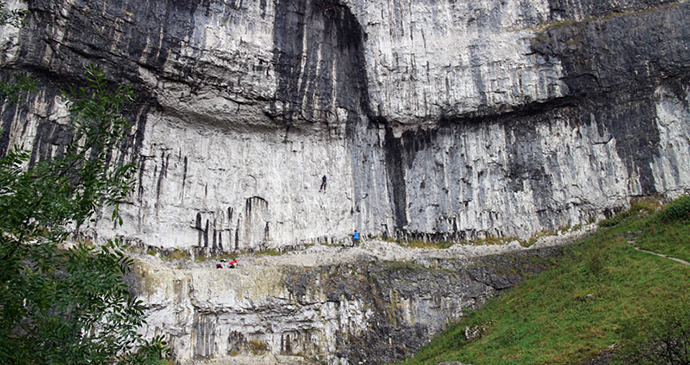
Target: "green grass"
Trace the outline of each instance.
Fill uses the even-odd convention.
[[[648,250],[665,254],[688,261],[690,261],[690,196],[685,196],[678,199],[654,214],[646,223],[642,235],[634,238],[634,244],[639,247]]]
[[[455,242],[441,241],[427,241],[416,239],[406,242],[401,240],[398,244],[404,247],[414,248],[431,249],[446,249],[452,246]]]
[[[276,249],[264,249],[255,252],[255,255],[275,256],[279,256],[283,254],[284,253]]]
[[[166,261],[174,261],[178,260],[187,261],[191,260],[191,255],[185,250],[178,249],[174,249],[169,253],[162,256],[162,259]]]
[[[633,239],[640,241],[642,237],[655,242],[655,252],[687,254],[687,243],[690,237],[686,221],[659,219],[663,211],[652,214],[650,209],[656,209],[647,203],[634,203],[630,213],[623,213],[624,218],[617,218],[616,223],[602,229],[582,242],[572,246],[558,262],[556,268],[526,281],[501,296],[491,299],[484,307],[458,322],[449,326],[447,330],[403,364],[437,364],[441,362],[456,361],[477,365],[488,364],[574,364],[594,356],[615,344],[619,348],[639,346],[634,341],[641,341],[638,337],[630,335],[631,328],[640,333],[640,324],[661,315],[661,308],[683,308],[690,300],[690,267],[660,257],[637,251],[628,242],[628,232],[638,232]],[[482,336],[469,342],[465,337],[466,326],[479,326],[484,328]]]
[[[643,235],[635,239],[635,245],[643,249],[666,254],[670,256],[682,259],[690,262],[690,224],[682,222],[676,222],[662,225],[653,224],[648,227]]]
[[[249,340],[248,344],[249,350],[250,350],[252,354],[257,355],[265,353],[268,349],[268,345],[265,342],[257,340]]]

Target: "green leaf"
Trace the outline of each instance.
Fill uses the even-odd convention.
[[[94,219],[96,213],[105,208],[113,208],[111,219],[122,226],[123,220],[119,213],[118,203],[134,190],[134,164],[111,165],[111,153],[118,150],[129,132],[130,124],[120,113],[126,101],[131,100],[131,92],[128,87],[109,88],[103,68],[92,64],[84,68],[88,84],[63,93],[71,116],[70,132],[73,136],[64,150],[52,159],[28,164],[30,152],[17,147],[11,149],[0,160],[0,249],[0,364],[31,364],[53,363],[74,364],[154,363],[167,355],[168,350],[161,339],[147,342],[135,332],[143,323],[144,308],[142,302],[131,296],[124,278],[134,261],[125,256],[117,241],[98,247],[93,247],[82,242],[69,249],[59,249],[58,245],[74,233],[70,228]],[[5,4],[0,2],[0,22]]]

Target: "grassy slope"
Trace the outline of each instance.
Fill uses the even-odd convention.
[[[640,325],[661,314],[662,308],[686,306],[690,303],[690,267],[656,256],[634,250],[633,245],[690,260],[690,220],[672,221],[657,218],[662,212],[650,216],[648,206],[638,204],[630,211],[608,222],[610,227],[604,228],[583,242],[572,247],[568,256],[560,260],[557,268],[526,281],[514,289],[497,298],[490,300],[485,307],[457,323],[404,363],[409,364],[435,364],[446,361],[460,361],[476,365],[487,364],[572,364],[594,356],[614,344],[620,348],[631,336],[630,332],[640,332]],[[476,325],[487,327],[482,337],[470,343],[465,338],[465,327]]]

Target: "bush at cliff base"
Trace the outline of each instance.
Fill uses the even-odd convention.
[[[685,293],[685,305],[668,306],[651,315],[645,316],[624,326],[622,332],[630,344],[622,348],[617,358],[619,363],[646,365],[671,364],[685,365],[690,363],[690,297]]]
[[[675,200],[666,206],[662,211],[658,213],[658,219],[662,221],[667,223],[679,221],[690,221],[690,196],[684,196]]]

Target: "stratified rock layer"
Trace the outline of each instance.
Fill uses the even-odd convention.
[[[21,29],[2,28],[3,77],[26,71],[43,86],[19,106],[3,105],[0,154],[19,142],[32,149],[36,160],[59,152],[71,135],[64,125],[66,113],[58,90],[80,82],[83,63],[95,61],[104,65],[113,82],[134,84],[137,98],[129,113],[135,125],[128,143],[115,160],[137,162],[139,188],[122,208],[125,225],[115,230],[106,213],[90,231],[101,238],[119,235],[154,246],[221,251],[283,247],[318,241],[344,241],[355,228],[367,235],[404,235],[448,240],[490,235],[526,237],[536,232],[577,224],[611,214],[627,206],[631,197],[682,194],[690,188],[690,47],[690,6],[684,1],[559,1],[317,0],[197,1],[15,0],[9,5],[29,9],[27,24]],[[323,174],[328,177],[327,192],[318,192]]]
[[[411,355],[454,320],[492,296],[549,267],[550,258],[563,252],[558,247],[524,250],[519,245],[471,247],[455,246],[448,250],[403,249],[394,243],[370,241],[357,248],[338,248],[318,245],[302,252],[293,252],[280,256],[242,256],[236,269],[215,269],[216,262],[162,261],[147,255],[137,256],[138,292],[149,307],[147,324],[143,330],[147,336],[165,335],[172,349],[176,363],[184,364],[211,361],[232,364],[255,364],[257,360],[236,358],[240,355],[271,353],[275,357],[293,356],[331,364],[381,364],[403,359]],[[396,257],[405,261],[388,261]]]

